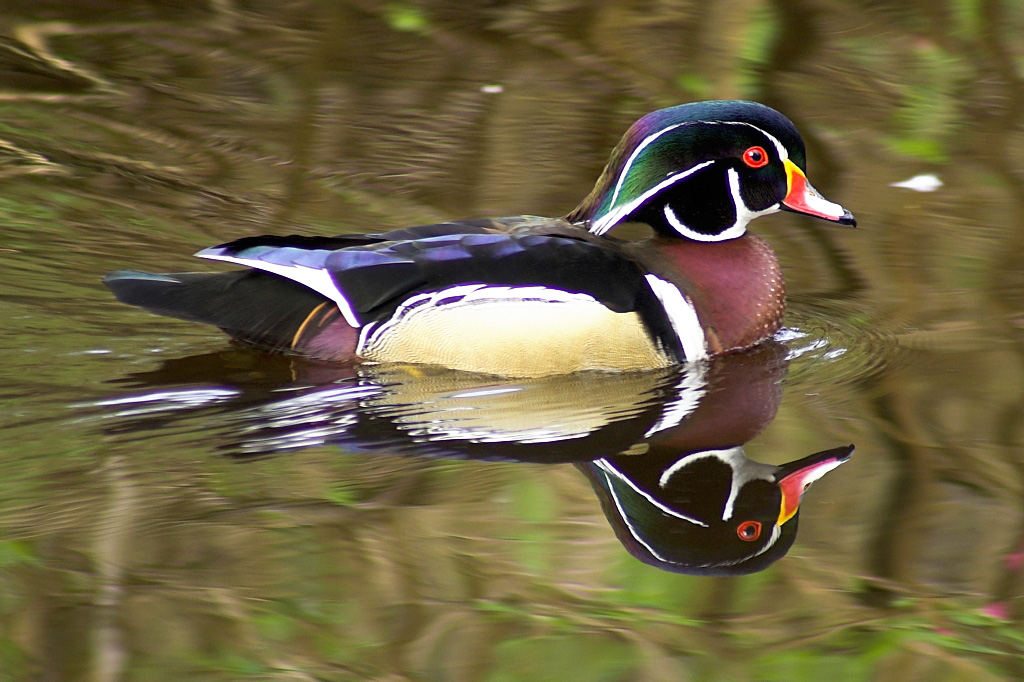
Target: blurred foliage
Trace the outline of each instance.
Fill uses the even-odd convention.
[[[544,0],[522,3],[216,0],[205,2],[10,1],[0,31],[0,232],[4,443],[0,448],[0,667],[10,679],[523,680],[990,680],[1024,678],[1022,577],[1024,401],[1023,136],[1024,7],[996,0],[921,3],[809,0],[650,1]],[[780,416],[749,453],[765,459],[855,441],[859,451],[840,476],[817,484],[792,555],[761,575],[710,580],[659,572],[630,558],[615,541],[587,486],[571,468],[406,460],[318,450],[244,463],[219,456],[232,419],[217,406],[100,405],[132,388],[125,376],[171,357],[224,346],[211,332],[116,306],[96,282],[102,272],[127,265],[152,270],[194,268],[189,252],[245,234],[377,230],[476,214],[565,213],[585,194],[619,135],[636,117],[656,107],[702,97],[752,97],[784,110],[805,134],[814,184],[857,213],[862,230],[828,234],[787,215],[759,221],[787,269],[797,352]],[[929,195],[888,186],[923,171],[939,173],[945,187]],[[259,374],[258,359],[239,354],[236,375]]]
[[[396,31],[423,32],[428,26],[428,20],[424,11],[417,7],[408,5],[397,5],[393,4],[388,6],[387,10],[388,14],[388,25]]]

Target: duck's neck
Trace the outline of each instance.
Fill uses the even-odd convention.
[[[739,238],[713,243],[705,243],[682,239],[658,236],[636,243],[638,254],[655,273],[672,281],[691,297],[706,333],[709,353],[717,353],[750,347],[770,337],[780,328],[785,308],[785,285],[777,258],[769,245],[761,237],[748,233]]]

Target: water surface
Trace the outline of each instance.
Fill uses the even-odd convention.
[[[586,3],[461,5],[433,3],[124,3],[8,2],[0,43],[0,372],[0,668],[14,679],[818,680],[990,680],[1022,678],[1024,553],[1024,230],[1021,115],[1024,11],[1005,2],[910,6],[882,3]],[[417,450],[391,437],[372,446],[346,435],[351,410],[324,417],[324,402],[294,403],[339,381],[283,359],[231,347],[217,331],[119,306],[98,282],[103,273],[126,266],[155,272],[210,268],[188,254],[228,239],[267,233],[334,234],[482,215],[565,214],[588,191],[614,142],[635,117],[661,106],[710,97],[755,98],[785,111],[805,134],[813,183],[856,214],[861,228],[851,232],[787,214],[760,219],[753,228],[776,248],[787,277],[791,306],[780,342],[789,363],[772,412],[745,446],[747,457],[773,465],[853,442],[856,455],[813,486],[801,506],[799,534],[789,554],[761,573],[739,577],[679,576],[639,562],[619,542],[590,483],[573,463],[492,461]],[[583,379],[558,389],[600,396],[573,422],[552,406],[551,423],[573,423],[579,434],[638,418],[662,385],[623,381],[602,393]],[[933,173],[943,184],[928,193],[892,184]],[[422,406],[431,389],[419,390],[393,403]],[[501,428],[530,436],[542,425],[505,422]]]

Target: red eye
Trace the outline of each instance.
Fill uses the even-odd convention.
[[[762,524],[756,521],[746,521],[737,526],[737,534],[740,539],[749,542],[757,540],[761,534]]]
[[[752,146],[743,153],[742,158],[745,164],[752,168],[760,168],[768,164],[769,160],[768,156],[763,147],[757,146]]]

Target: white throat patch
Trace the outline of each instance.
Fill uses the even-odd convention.
[[[732,200],[736,217],[735,222],[724,230],[713,234],[702,233],[694,230],[680,220],[670,204],[666,204],[663,208],[663,215],[667,223],[680,235],[691,240],[705,242],[715,242],[724,241],[741,237],[746,233],[747,227],[751,220],[760,216],[770,214],[779,211],[781,205],[777,203],[762,210],[751,210],[745,203],[740,192],[740,182],[738,172],[734,169],[727,169],[727,178],[730,196]]]
[[[780,211],[780,204],[776,203],[762,210],[752,210],[747,207],[740,192],[739,174],[734,168],[727,171],[730,192],[736,211],[737,219],[733,226],[718,236],[724,238],[732,238],[723,236],[735,230],[740,232],[734,236],[741,236],[746,229],[746,225],[755,218]]]

